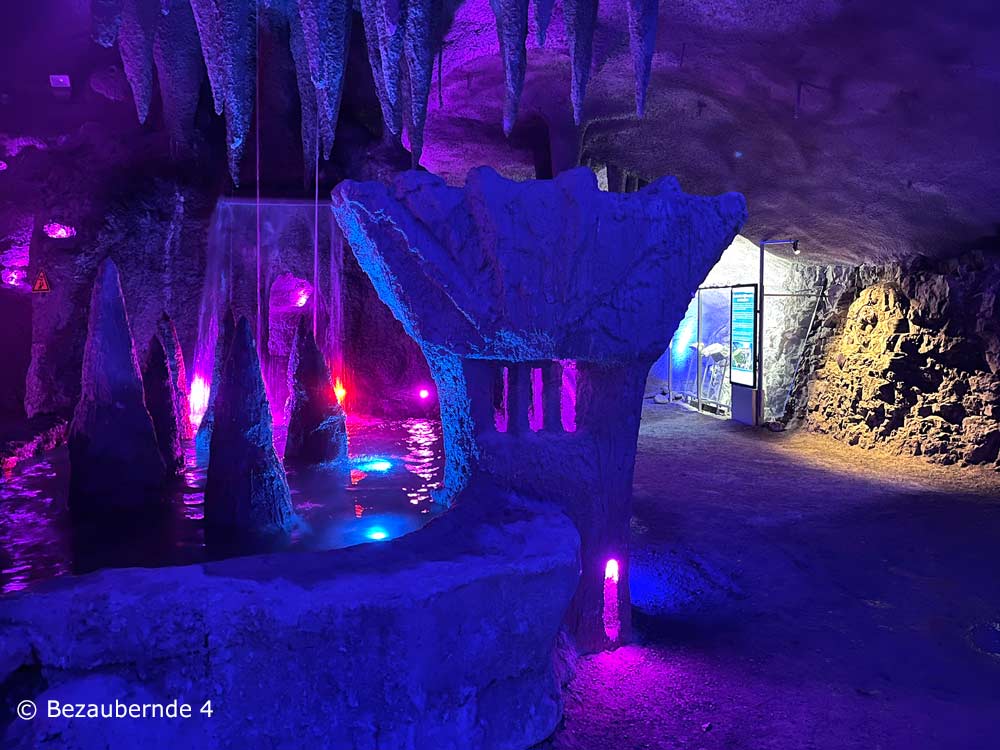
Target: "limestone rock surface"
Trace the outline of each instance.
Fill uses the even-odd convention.
[[[287,408],[287,436],[284,456],[286,461],[299,461],[312,464],[347,459],[348,440],[345,412],[337,400],[330,371],[318,347],[307,319],[303,315],[298,322],[289,363],[288,376],[289,398]]]
[[[279,532],[287,530],[293,518],[290,493],[284,469],[274,450],[271,413],[249,322],[242,317],[236,327],[229,353],[223,366],[216,402],[215,425],[212,434],[205,497],[205,521],[212,528],[240,533]]]
[[[152,421],[145,405],[142,379],[131,335],[117,268],[112,260],[106,259],[100,265],[92,293],[81,378],[81,395],[74,411],[68,434],[71,473],[70,503],[75,511],[87,514],[119,509],[137,510],[160,503],[158,492],[168,474],[160,453]]]

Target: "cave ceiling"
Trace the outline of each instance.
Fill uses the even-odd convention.
[[[510,178],[533,178],[542,159],[557,171],[578,162],[611,166],[645,180],[675,174],[687,192],[709,194],[738,190],[747,197],[751,216],[743,232],[753,240],[781,235],[800,238],[805,256],[824,261],[871,262],[921,255],[946,255],[974,248],[996,252],[1000,215],[1000,5],[986,0],[851,2],[844,0],[659,0],[653,48],[650,1],[637,0],[557,0],[472,0],[399,4],[364,0],[356,4],[352,32],[367,47],[381,118],[417,153],[420,165],[459,185],[470,168],[486,163]],[[174,12],[175,30],[156,33],[141,0],[44,0],[34,14],[61,13],[58,29],[21,10],[11,27],[17,39],[3,54],[3,108],[7,115],[29,84],[44,87],[54,55],[39,52],[39,40],[67,49],[117,48],[130,85],[132,118],[144,118],[158,93],[166,116],[162,126],[182,138],[200,92],[211,90],[213,107],[225,121],[231,168],[236,176],[247,150],[254,89],[244,76],[253,41],[238,7],[243,0],[153,0],[154,10]],[[346,81],[343,108],[335,88],[346,64],[345,19],[336,0],[261,0],[261,16],[290,13],[289,49],[303,111],[302,150],[329,152],[337,119],[353,101]],[[263,117],[288,110],[267,103],[275,98],[262,83]],[[11,115],[0,131],[21,137]],[[185,21],[180,14],[192,11],[201,39]],[[101,14],[114,20],[102,28]]]

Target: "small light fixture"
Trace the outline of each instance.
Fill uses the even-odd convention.
[[[419,398],[422,400],[427,400],[430,396],[430,391],[426,388],[421,388],[418,393]]]
[[[795,256],[800,255],[801,252],[799,248],[799,242],[800,241],[796,240],[792,242],[792,251]]]
[[[76,230],[74,227],[56,222],[49,222],[44,225],[43,230],[48,237],[55,239],[66,239],[76,236]]]

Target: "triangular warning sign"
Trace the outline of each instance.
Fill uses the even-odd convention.
[[[44,271],[39,271],[32,287],[32,292],[42,292],[46,293],[52,291],[47,277]]]

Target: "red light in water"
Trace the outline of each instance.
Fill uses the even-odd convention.
[[[56,239],[63,239],[70,238],[76,235],[76,231],[74,227],[56,222],[51,222],[44,225],[43,230],[48,237]]]
[[[604,576],[603,609],[603,623],[606,636],[611,642],[617,641],[620,633],[620,621],[618,603],[618,586],[620,574],[619,565],[617,559],[609,559],[606,564]]]
[[[429,398],[430,394],[429,390],[425,388],[421,388],[418,393],[420,399],[425,400]]]
[[[346,396],[347,391],[341,379],[342,378],[337,377],[335,383],[334,390],[338,403],[342,405]]]

